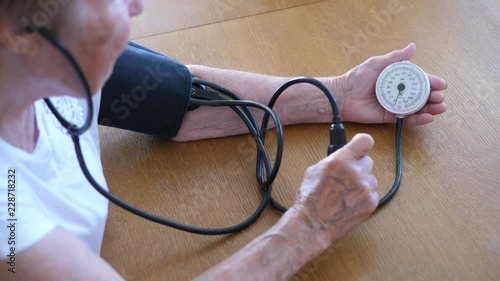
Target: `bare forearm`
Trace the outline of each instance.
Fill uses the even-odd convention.
[[[281,95],[273,109],[278,115],[283,124],[316,123],[330,122],[332,115],[330,105],[322,92],[312,85],[301,84],[292,86]],[[233,91],[245,99],[267,104],[276,90],[290,78],[263,75],[238,71],[217,69],[201,66],[188,66],[192,75],[221,85]],[[182,141],[219,137],[247,133],[248,129],[235,113],[230,108],[213,108],[204,107],[187,113],[179,134],[176,139]],[[337,82],[336,78],[320,78],[321,81],[335,91]],[[259,122],[264,114],[259,110],[254,111]]]
[[[276,280],[287,280],[303,266],[326,248],[329,244],[321,240],[319,235],[314,231],[314,226],[309,225],[309,221],[294,210],[291,210],[271,229],[257,238],[231,257],[197,278],[198,281],[205,280],[265,280],[269,281]]]

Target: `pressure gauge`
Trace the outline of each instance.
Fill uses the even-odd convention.
[[[426,73],[418,66],[407,61],[393,63],[384,69],[379,76],[376,83],[376,96],[381,105],[388,111],[395,114],[399,118],[404,118],[404,116],[412,114],[418,111],[427,103],[430,93],[430,82]]]

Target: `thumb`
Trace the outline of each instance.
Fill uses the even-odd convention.
[[[416,45],[413,43],[411,43],[402,49],[396,50],[381,56],[376,56],[372,58],[370,62],[376,70],[382,71],[384,68],[393,63],[411,59],[414,55],[416,51]]]
[[[348,144],[338,151],[338,154],[351,159],[357,160],[367,155],[374,145],[374,140],[370,135],[366,134],[357,134]]]

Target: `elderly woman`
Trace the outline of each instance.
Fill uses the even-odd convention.
[[[69,121],[81,125],[85,118],[85,105],[81,82],[62,53],[34,29],[25,27],[34,23],[52,32],[56,38],[66,46],[80,66],[89,86],[95,113],[100,107],[112,108],[113,86],[128,70],[117,64],[113,75],[113,69],[126,48],[138,48],[139,53],[129,52],[128,56],[142,56],[138,46],[127,46],[131,17],[141,14],[142,0],[93,0],[53,1],[52,14],[42,17],[36,1],[22,0],[0,0],[0,183],[0,219],[8,218],[8,194],[14,187],[18,204],[16,211],[16,239],[12,241],[4,228],[0,233],[0,280],[122,280],[119,274],[99,256],[107,214],[108,202],[90,186],[74,158],[67,156],[74,153],[71,139],[41,98],[50,97],[55,107]],[[372,173],[372,160],[367,156],[373,145],[373,138],[360,134],[344,147],[307,170],[294,206],[288,210],[276,225],[228,259],[200,276],[199,280],[285,280],[375,211],[379,197],[376,190],[377,182]],[[245,99],[267,103],[272,92],[288,79],[199,66],[182,67],[179,63],[177,76],[180,82],[171,88],[171,95],[188,95],[183,98],[166,100],[171,109],[166,115],[165,136],[184,141],[245,133],[246,129],[231,111],[204,107],[190,111],[186,111],[189,94],[177,93],[175,89],[184,87],[191,75],[218,83],[238,93]],[[416,45],[411,45],[383,56],[373,57],[342,76],[318,78],[336,94],[344,121],[379,123],[394,122],[395,118],[378,104],[374,92],[376,78],[383,68],[394,62],[412,59]],[[332,119],[332,111],[324,110],[327,99],[313,87],[296,85],[275,107],[285,124],[327,122]],[[441,77],[429,76],[433,90],[428,103],[421,111],[407,118],[406,124],[419,125],[432,122],[433,116],[446,110],[443,92],[447,85]],[[99,155],[100,150],[97,134],[97,116],[89,129],[80,136],[80,142],[89,170],[99,184],[106,186]],[[123,119],[101,110],[101,122],[118,122]],[[14,254],[16,258],[15,270],[7,263]],[[101,95],[101,90],[111,76],[116,82],[109,82]],[[305,108],[302,102],[305,95],[309,102]],[[204,120],[218,120],[209,124]],[[133,123],[134,115],[127,117]],[[4,185],[11,179],[13,185]],[[157,134],[146,129],[146,133]]]

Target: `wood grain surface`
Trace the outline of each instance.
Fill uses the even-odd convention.
[[[198,64],[285,76],[332,76],[342,74],[371,56],[385,53],[415,41],[418,51],[412,61],[428,72],[444,77],[450,86],[446,93],[447,112],[428,125],[404,128],[404,178],[400,190],[393,201],[306,266],[291,280],[500,280],[500,2],[493,0],[427,0],[323,1],[219,0],[193,1],[154,0],[146,2],[145,14],[135,20],[134,41],[166,54],[186,64]],[[189,224],[210,227],[226,226],[240,222],[252,213],[261,198],[254,176],[255,147],[249,135],[185,143],[166,141],[139,134],[101,127],[102,159],[111,191],[129,202],[158,214]],[[190,234],[151,223],[111,206],[102,254],[127,280],[189,280],[226,258],[274,224],[281,216],[269,207],[254,225],[242,232],[229,236],[209,237]],[[284,163],[275,185],[275,196],[287,206],[291,205],[306,168],[323,158],[328,144],[328,124],[286,126]],[[360,132],[371,133],[377,143],[371,155],[375,162],[374,174],[378,177],[380,194],[387,192],[392,184],[395,170],[394,125],[372,125],[345,123],[349,138]],[[269,146],[275,144],[276,137],[269,136]]]

